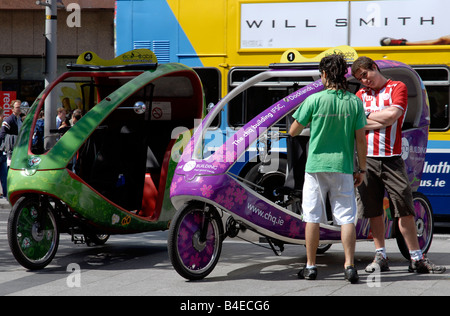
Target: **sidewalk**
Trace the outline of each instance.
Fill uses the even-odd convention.
[[[11,206],[9,202],[6,198],[2,197],[1,199],[0,197],[0,209],[11,209]]]

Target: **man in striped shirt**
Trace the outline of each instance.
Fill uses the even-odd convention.
[[[401,129],[407,109],[407,88],[404,83],[385,78],[374,61],[367,57],[362,56],[355,61],[352,66],[352,75],[365,86],[357,94],[363,102],[367,120],[366,130],[367,150],[367,173],[364,182],[357,188],[358,196],[358,208],[364,217],[370,218],[370,225],[376,249],[375,260],[366,267],[366,272],[374,272],[378,267],[382,271],[389,270],[385,247],[385,231],[383,202],[385,191],[387,191],[394,210],[394,215],[399,218],[399,227],[411,255],[409,271],[416,271],[420,273],[443,273],[445,268],[433,264],[423,255],[418,242],[414,216],[413,196],[402,157],[401,142],[402,142]]]
[[[407,107],[407,89],[405,84],[399,81],[388,80],[380,82],[384,85],[378,91],[368,87],[362,89],[356,94],[363,101],[366,117],[370,116],[371,120],[368,123],[366,137],[368,148],[367,156],[380,157],[388,157],[401,155],[401,130]]]

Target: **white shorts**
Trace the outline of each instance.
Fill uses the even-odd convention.
[[[321,172],[319,173],[305,173],[305,179],[303,189],[302,210],[303,208],[303,219],[305,222],[318,223],[326,223],[327,218],[326,213],[326,199],[328,195],[334,220],[334,224],[341,225],[355,223],[356,217],[356,205],[354,189],[354,182],[353,175],[340,173],[328,172]]]

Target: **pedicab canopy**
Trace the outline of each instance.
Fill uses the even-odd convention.
[[[104,60],[91,51],[80,54],[76,64],[68,65],[70,71],[62,75],[47,87],[36,100],[24,122],[12,158],[7,190],[13,204],[25,191],[45,192],[61,200],[79,213],[90,208],[82,203],[98,204],[117,213],[117,205],[132,212],[141,209],[147,169],[156,169],[158,196],[164,194],[165,184],[169,185],[175,164],[165,162],[171,160],[171,151],[178,134],[174,134],[174,128],[189,132],[194,126],[195,119],[201,119],[204,115],[204,97],[200,79],[190,67],[177,63],[158,64],[154,53],[146,49],[138,49],[123,54],[112,60]],[[54,146],[39,151],[33,147],[32,142],[39,111],[43,110],[45,101],[51,95],[55,95],[54,107],[68,106],[67,113],[76,109],[82,109],[83,117],[62,135],[55,132],[50,136],[57,138]],[[121,198],[115,192],[116,184],[121,175],[126,178],[124,192],[132,191]],[[98,214],[83,214],[87,218],[93,218],[103,226],[111,225],[111,216],[99,219]],[[167,198],[161,198],[158,202],[163,213]],[[136,106],[139,102],[145,110],[139,112]],[[109,204],[102,196],[106,197],[116,205]],[[74,157],[78,165],[72,169]],[[174,213],[167,214],[165,221]]]

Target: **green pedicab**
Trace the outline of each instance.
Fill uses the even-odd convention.
[[[175,212],[169,198],[169,190],[173,174],[184,143],[190,139],[195,120],[204,117],[204,97],[200,79],[192,69],[177,63],[158,64],[152,51],[139,49],[124,54],[113,60],[102,60],[92,52],[83,53],[74,65],[68,65],[69,70],[47,87],[35,101],[23,123],[14,151],[8,176],[8,194],[12,207],[8,223],[8,237],[11,250],[17,261],[27,269],[42,269],[50,263],[57,252],[60,233],[70,233],[73,243],[104,244],[111,234],[126,234],[151,231],[166,230]],[[39,115],[48,106],[55,108],[65,105],[67,113],[79,108],[84,116],[66,131],[50,125],[50,134],[46,133],[45,142],[37,141]],[[55,119],[47,119],[44,124],[52,124]]]

